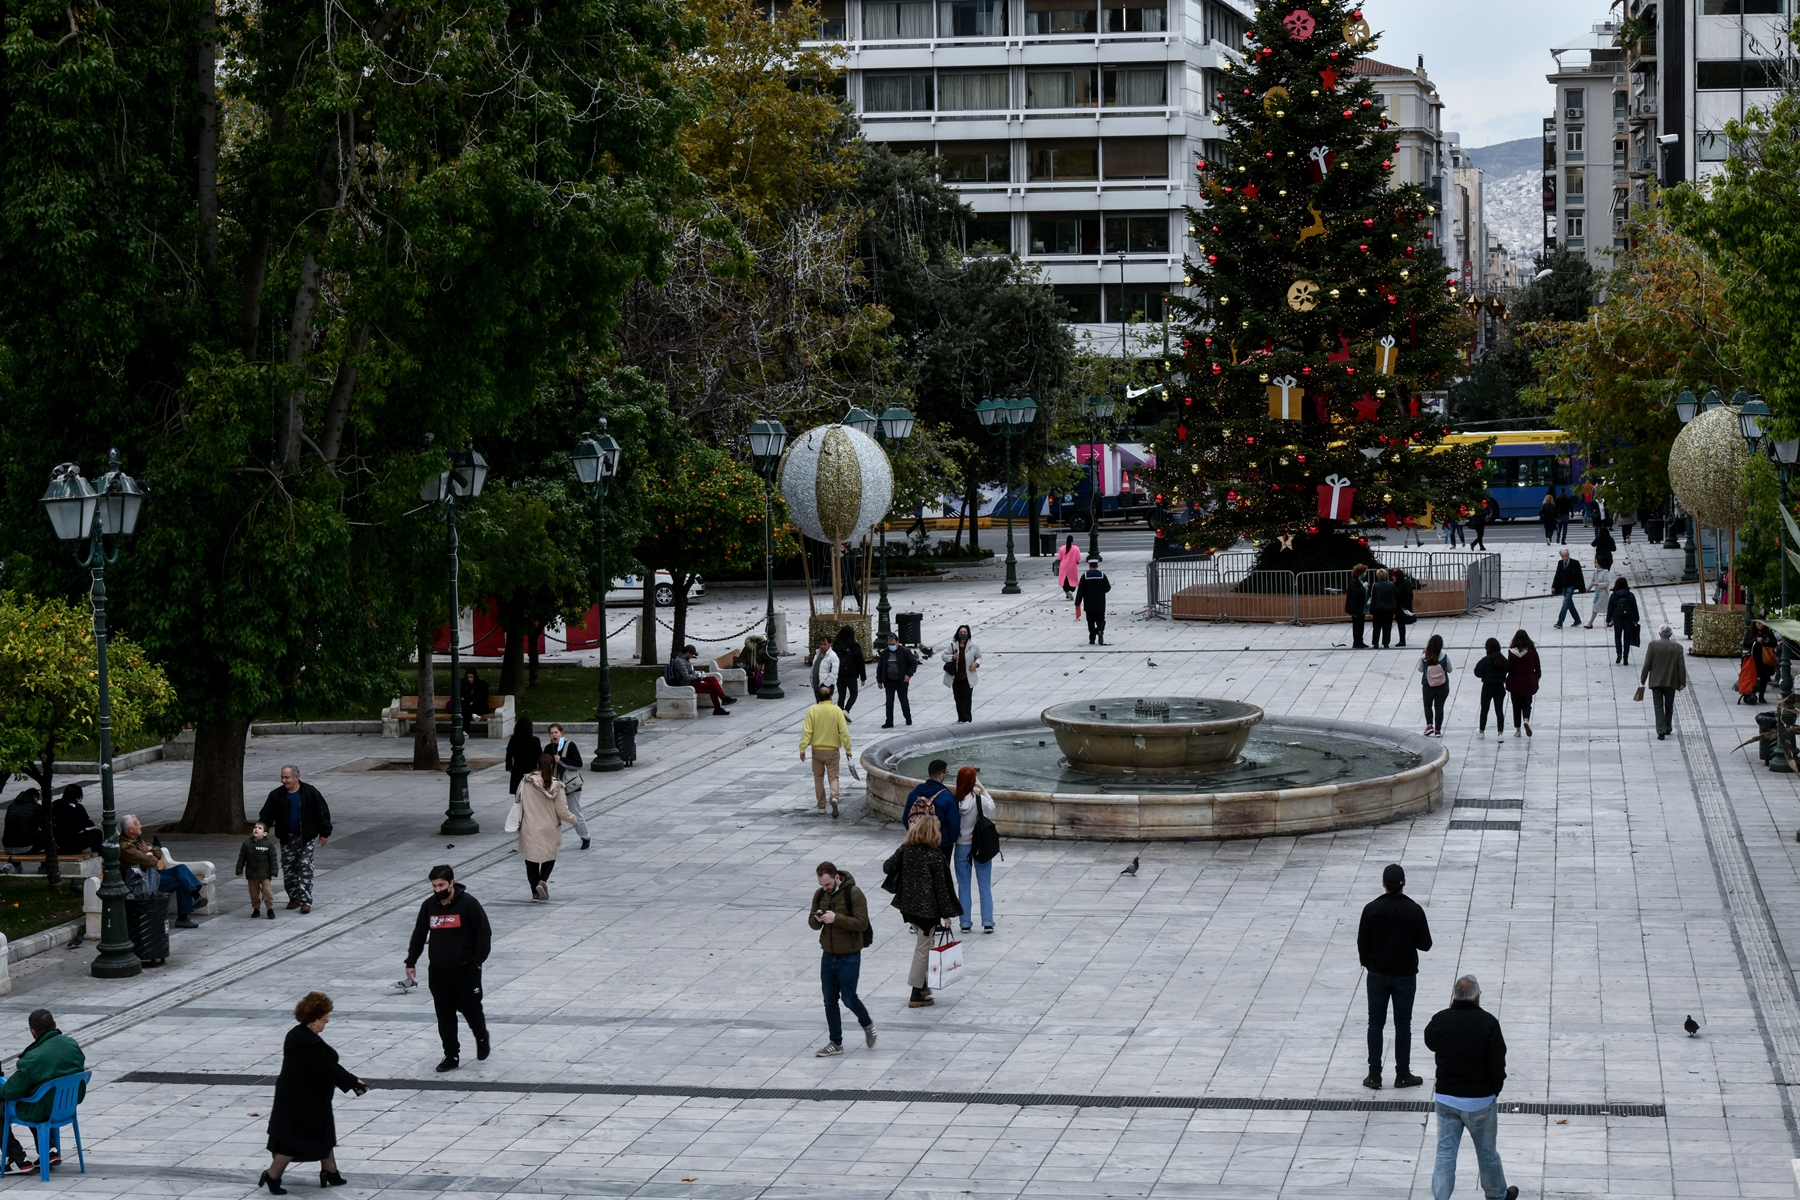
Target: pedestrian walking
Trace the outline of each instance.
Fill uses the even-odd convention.
[[[1369,590],[1369,609],[1372,620],[1371,645],[1375,648],[1387,648],[1391,641],[1393,624],[1397,608],[1397,598],[1396,589],[1386,569],[1377,569],[1375,579]]]
[[[1508,668],[1499,640],[1491,637],[1486,640],[1485,654],[1472,669],[1472,674],[1481,681],[1480,706],[1478,737],[1484,738],[1489,708],[1493,710],[1496,726],[1496,740],[1504,742],[1505,710],[1505,686]]]
[[[885,691],[885,722],[882,728],[892,728],[894,724],[894,705],[898,699],[906,726],[912,724],[909,696],[910,680],[920,667],[918,657],[911,649],[901,644],[896,633],[890,631],[877,659],[876,676],[877,687]]]
[[[1631,543],[1631,534],[1638,519],[1636,511],[1631,508],[1622,508],[1618,515],[1617,521],[1620,532],[1620,541],[1627,546]]]
[[[1515,634],[1511,641],[1507,657],[1507,674],[1505,687],[1512,701],[1515,737],[1522,726],[1525,737],[1532,737],[1531,721],[1532,699],[1538,690],[1542,672],[1539,657],[1528,634],[1521,628]]]
[[[509,795],[516,795],[521,780],[529,773],[537,769],[538,760],[545,751],[541,740],[535,736],[533,723],[530,718],[521,718],[507,743],[505,751],[505,766],[509,776]],[[560,726],[552,727],[560,732]]]
[[[272,879],[278,866],[277,847],[264,823],[260,821],[253,824],[251,835],[241,844],[234,874],[246,879],[253,905],[252,918],[260,918],[266,905],[268,919],[274,919],[275,915]]]
[[[850,713],[859,695],[860,685],[867,680],[866,661],[853,629],[847,625],[840,628],[833,643],[833,651],[838,660],[836,699],[847,721],[851,721]]]
[[[811,682],[812,692],[816,695],[820,687],[830,687],[836,692],[840,661],[832,647],[832,638],[828,635],[820,635],[811,666]]]
[[[491,927],[483,909],[462,883],[455,883],[453,867],[442,863],[428,872],[432,893],[420,906],[404,966],[407,981],[416,981],[416,964],[429,939],[428,988],[433,1000],[444,1057],[435,1069],[440,1073],[457,1069],[460,1063],[458,1013],[466,1019],[474,1037],[479,1061],[489,1058],[490,1042],[482,1006],[482,967],[491,951]]]
[[[964,912],[954,890],[948,861],[941,851],[942,832],[935,814],[921,814],[909,827],[903,844],[884,862],[884,876],[897,881],[891,906],[899,911],[904,922],[911,927],[916,939],[908,978],[911,994],[908,1007],[919,1008],[934,1004],[927,984],[928,957],[936,930]]]
[[[1364,641],[1368,599],[1368,590],[1364,580],[1367,570],[1366,565],[1359,563],[1353,566],[1345,594],[1345,611],[1352,623],[1353,641],[1352,648],[1367,648]]]
[[[552,723],[547,730],[551,741],[542,751],[550,753],[557,759],[556,776],[563,786],[565,803],[575,819],[575,827],[582,850],[590,849],[591,840],[582,804],[582,794],[584,790],[583,757],[577,746],[565,736],[561,723]],[[532,770],[538,769],[535,761],[530,764]]]
[[[805,763],[809,747],[813,753],[813,778],[817,808],[823,812],[826,806],[825,778],[828,774],[830,783],[829,796],[831,816],[835,819],[840,815],[839,750],[847,756],[852,748],[847,723],[841,710],[832,700],[830,688],[822,686],[817,693],[818,700],[805,713],[799,745],[799,760]]]
[[[1075,610],[1077,619],[1081,618],[1085,606],[1089,645],[1105,645],[1106,596],[1110,589],[1110,583],[1101,568],[1099,559],[1095,557],[1088,560],[1088,569],[1082,576],[1075,592]]]
[[[1415,588],[1412,580],[1403,570],[1396,568],[1391,571],[1390,576],[1395,588],[1395,605],[1394,624],[1397,631],[1397,645],[1403,649],[1406,645],[1406,629],[1417,620],[1413,609]]]
[[[816,1052],[816,1057],[841,1056],[843,1037],[839,1002],[856,1016],[864,1032],[866,1047],[874,1049],[878,1041],[872,1017],[857,995],[862,950],[874,942],[866,898],[852,876],[827,860],[816,867],[817,886],[810,905],[808,925],[819,932],[821,951],[821,982],[828,1029],[828,1044]]]
[[[1616,654],[1615,665],[1628,665],[1630,648],[1640,643],[1640,614],[1636,596],[1630,589],[1629,581],[1622,575],[1614,579],[1607,610],[1607,624],[1613,628]]]
[[[1566,544],[1569,525],[1573,516],[1574,500],[1565,489],[1557,494],[1555,501],[1557,540],[1559,544]]]
[[[565,784],[554,775],[559,762],[552,754],[541,754],[538,769],[523,780],[515,802],[520,806],[517,850],[524,862],[529,891],[534,902],[547,902],[549,897],[547,884],[560,850],[562,824],[576,825],[577,821],[568,804]]]
[[[1573,598],[1575,594],[1586,591],[1586,583],[1579,563],[1571,559],[1569,550],[1560,551],[1551,586],[1552,594],[1562,596],[1562,604],[1555,623],[1555,628],[1562,629],[1565,617],[1572,619],[1578,625],[1581,621]]]
[[[320,1162],[320,1188],[342,1186],[348,1181],[339,1173],[335,1155],[336,1135],[332,1103],[334,1090],[364,1095],[369,1085],[341,1065],[338,1053],[322,1037],[334,1005],[325,993],[314,991],[303,997],[294,1010],[296,1023],[284,1040],[282,1065],[277,1080],[269,1119],[267,1148],[272,1156],[271,1165],[259,1176],[258,1187],[267,1187],[272,1196],[288,1193],[281,1183],[287,1167],[292,1161]]]
[[[1614,573],[1600,564],[1597,554],[1595,569],[1591,585],[1592,601],[1590,613],[1586,627],[1591,629],[1594,623],[1603,613],[1610,595],[1610,591],[1615,578]]]
[[[935,758],[928,764],[927,777],[908,794],[906,805],[906,820],[909,828],[918,817],[928,812],[937,819],[942,837],[940,847],[950,847],[945,852],[948,858],[960,833],[960,812],[957,797],[944,781],[948,771],[947,761]]]
[[[1074,596],[1081,572],[1082,553],[1075,545],[1073,535],[1068,535],[1063,546],[1057,552],[1058,578],[1067,599]]]
[[[1597,568],[1610,570],[1617,546],[1605,522],[1596,522],[1595,533],[1591,543],[1595,550],[1595,560]]]
[[[1642,699],[1642,687],[1647,686],[1652,693],[1656,733],[1659,740],[1665,739],[1672,730],[1675,693],[1686,686],[1685,654],[1679,645],[1672,641],[1672,628],[1663,624],[1656,640],[1646,647],[1640,672],[1640,687],[1638,698]]]
[[[993,901],[991,885],[992,859],[976,859],[975,833],[982,820],[992,820],[997,810],[994,800],[979,781],[979,769],[971,766],[959,768],[954,796],[957,804],[959,829],[954,844],[954,864],[959,898],[962,909],[960,925],[963,932],[970,932],[975,901],[971,894],[971,875],[978,889],[983,930],[986,935],[994,932]]]
[[[1467,1130],[1475,1148],[1480,1186],[1488,1200],[1517,1200],[1519,1187],[1507,1185],[1497,1147],[1497,1100],[1505,1080],[1506,1046],[1498,1020],[1480,1007],[1480,985],[1473,975],[1463,975],[1454,983],[1451,1006],[1433,1015],[1424,1033],[1424,1043],[1436,1057],[1434,1095],[1438,1134],[1436,1157],[1432,1181],[1432,1200],[1449,1200],[1454,1190],[1456,1169],[1463,1132]]]
[[[286,907],[310,914],[313,898],[315,847],[324,848],[333,830],[328,806],[316,786],[302,782],[297,765],[287,764],[280,769],[280,786],[270,792],[257,819],[273,831],[280,848],[281,869],[287,900]]]
[[[1376,1091],[1382,1087],[1383,1032],[1390,1002],[1393,1010],[1394,1036],[1395,1088],[1404,1088],[1422,1085],[1423,1079],[1410,1073],[1410,1026],[1419,966],[1418,953],[1431,950],[1432,941],[1424,909],[1404,894],[1405,872],[1400,864],[1389,864],[1382,873],[1384,894],[1363,907],[1357,940],[1359,959],[1365,971],[1368,1008],[1367,1040],[1369,1072],[1362,1085]]]
[[[1441,635],[1433,634],[1428,640],[1419,665],[1426,725],[1425,737],[1441,737],[1445,702],[1449,691],[1449,676],[1452,669]]]
[[[1554,542],[1557,519],[1556,503],[1553,494],[1547,490],[1537,518],[1544,530],[1547,545]]]
[[[1469,529],[1472,536],[1470,543],[1470,549],[1486,550],[1483,539],[1488,517],[1487,498],[1478,498],[1469,521]]]
[[[1747,677],[1753,684],[1751,691],[1741,696],[1741,703],[1766,704],[1766,692],[1770,681],[1779,663],[1779,639],[1763,620],[1752,619],[1747,622],[1742,649],[1744,660],[1751,669]],[[1740,672],[1740,690],[1744,687],[1745,672]]]
[[[952,647],[945,653],[944,683],[952,689],[956,707],[958,724],[972,722],[972,694],[976,685],[980,661],[979,647],[973,640],[971,627],[965,624],[958,627],[953,639]]]

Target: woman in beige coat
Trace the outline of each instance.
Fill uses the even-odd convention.
[[[521,808],[517,848],[525,862],[527,878],[535,901],[548,901],[547,881],[559,853],[561,840],[561,824],[576,825],[576,819],[568,806],[563,782],[555,778],[556,757],[547,753],[540,757],[538,770],[522,780],[516,795]]]

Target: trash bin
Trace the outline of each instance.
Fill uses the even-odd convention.
[[[1698,605],[1692,602],[1681,604],[1681,609],[1683,616],[1684,637],[1691,640],[1693,636],[1693,613]]]
[[[921,635],[923,614],[915,612],[903,612],[896,614],[898,639],[901,644],[917,646],[923,641]]]
[[[1756,723],[1761,736],[1759,742],[1759,756],[1762,762],[1767,763],[1776,752],[1776,744],[1775,733],[1777,725],[1777,716],[1774,711],[1755,713]]]
[[[1038,557],[1053,557],[1055,553],[1055,533],[1041,532],[1038,536]]]
[[[615,744],[620,758],[627,765],[635,764],[636,757],[635,739],[639,728],[638,718],[615,718],[613,727]]]

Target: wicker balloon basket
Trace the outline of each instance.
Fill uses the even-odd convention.
[[[1741,658],[1746,624],[1746,611],[1740,607],[1733,608],[1705,605],[1695,609],[1693,613],[1693,633],[1691,654],[1700,657]]]

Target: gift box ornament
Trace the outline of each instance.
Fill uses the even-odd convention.
[[[1303,389],[1299,387],[1296,377],[1288,375],[1273,378],[1266,387],[1270,418],[1289,420],[1302,420]]]
[[[1325,483],[1317,487],[1319,517],[1337,520],[1350,520],[1356,490],[1351,481],[1335,474],[1326,476]]]
[[[1396,340],[1391,334],[1378,339],[1376,354],[1378,374],[1392,376],[1396,370],[1398,354]]]
[[[1316,146],[1308,151],[1309,165],[1312,181],[1322,182],[1331,168],[1335,165],[1336,159],[1335,153],[1327,146]]]

